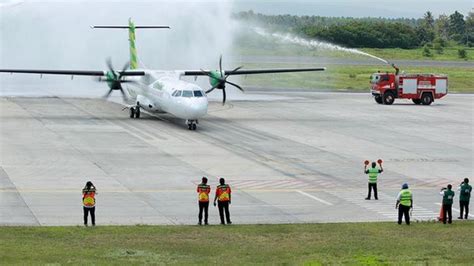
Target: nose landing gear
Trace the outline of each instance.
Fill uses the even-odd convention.
[[[130,107],[130,118],[140,118],[140,112],[141,114],[139,102],[137,102],[137,105],[133,107]]]
[[[188,129],[191,130],[196,130],[197,128],[198,120],[186,120],[186,124],[188,125]]]

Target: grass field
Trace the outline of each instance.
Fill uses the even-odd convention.
[[[309,265],[331,264],[374,265],[387,264],[410,265],[442,265],[455,264],[474,265],[474,223],[465,221],[447,225],[432,223],[416,223],[409,226],[392,223],[311,224],[289,225],[242,225],[197,227],[199,226],[99,226],[95,228],[71,227],[0,227],[0,264],[126,264],[199,264],[204,265],[215,264],[245,265],[252,264],[274,264]]]
[[[364,65],[350,66],[333,66],[327,68],[326,72],[308,73],[297,73],[262,75],[250,75],[242,79],[241,84],[245,86],[273,87],[292,88],[324,89],[338,91],[369,91],[369,76],[379,70],[383,71],[393,72],[392,67],[368,66]],[[474,92],[474,81],[472,78],[472,69],[463,67],[407,67],[402,69],[407,73],[426,73],[447,74],[449,79],[449,92],[470,93]],[[261,68],[284,67],[308,67],[308,65],[270,64],[244,64],[246,68]]]

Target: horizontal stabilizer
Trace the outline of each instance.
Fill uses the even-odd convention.
[[[130,26],[126,25],[116,25],[112,26],[102,25],[94,25],[90,27],[94,29],[130,29]],[[134,26],[135,29],[170,29],[170,27],[165,25],[153,25],[143,26],[137,25],[139,26]]]

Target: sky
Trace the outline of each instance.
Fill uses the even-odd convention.
[[[233,12],[252,10],[256,12],[267,14],[281,14],[306,15],[357,17],[383,17],[396,18],[400,17],[411,18],[420,18],[428,10],[432,12],[436,17],[441,14],[451,14],[456,10],[465,15],[469,12],[474,12],[474,0],[175,0],[171,2],[180,3],[186,5],[199,3],[204,6],[214,5],[217,2],[226,2],[231,3]],[[81,2],[86,2],[83,0],[23,0],[33,2],[68,2],[72,1]],[[0,6],[19,4],[22,0],[0,0]],[[166,2],[166,0],[138,0],[134,2],[154,2],[152,3]],[[104,2],[119,3],[119,0],[97,0],[96,2]]]

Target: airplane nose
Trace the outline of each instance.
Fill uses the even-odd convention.
[[[186,110],[188,117],[196,119],[203,116],[208,113],[207,112],[208,108],[208,104],[207,99],[198,99],[200,100],[194,102],[190,105],[187,106]]]

